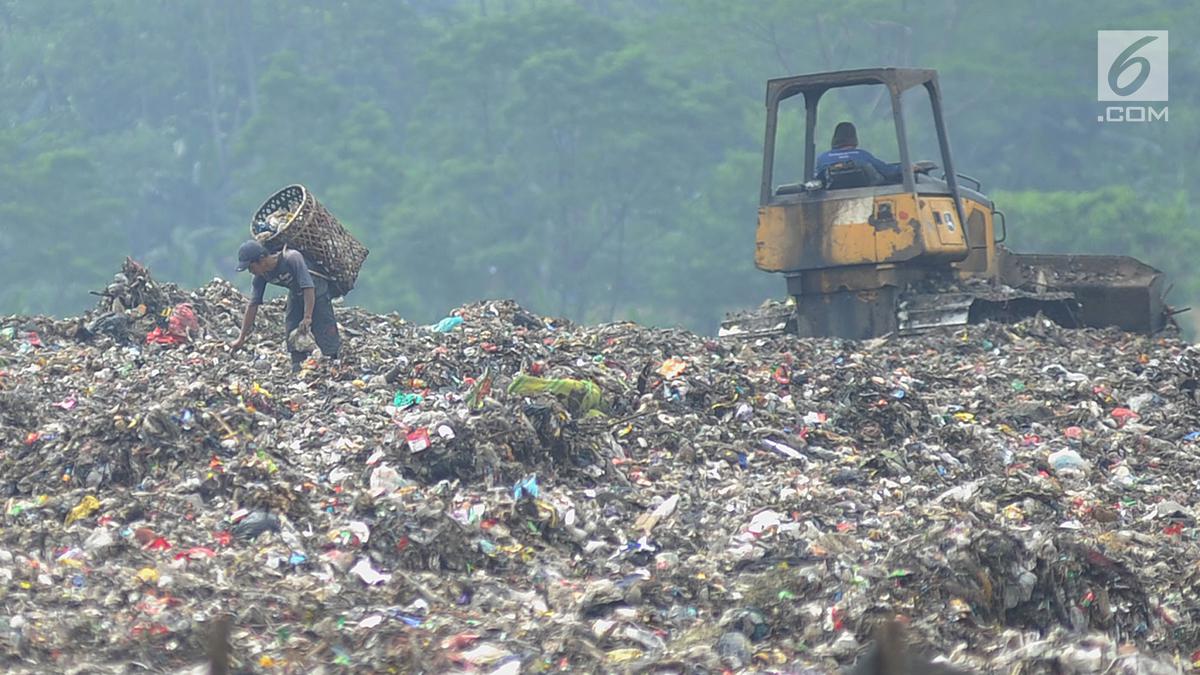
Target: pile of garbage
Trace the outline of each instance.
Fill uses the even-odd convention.
[[[532,313],[508,301],[470,303],[430,327],[345,306],[337,310],[346,344],[340,360],[311,359],[293,375],[282,340],[282,299],[263,306],[251,350],[229,354],[247,298],[225,280],[191,291],[155,282],[146,269],[129,260],[91,312],[75,319],[0,317],[0,667],[7,672],[207,672],[215,625],[228,625],[228,657],[244,672],[606,673],[833,672],[864,656],[877,626],[897,620],[924,655],[964,670],[1034,673],[1175,672],[1200,667],[1199,414],[1200,349],[1174,338],[1061,328],[1041,318],[869,342],[783,337],[716,338],[625,323],[585,326]]]

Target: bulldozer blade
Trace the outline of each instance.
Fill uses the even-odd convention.
[[[1013,323],[1025,318],[1040,314],[1064,327],[1078,328],[1084,325],[1080,320],[1080,304],[1072,293],[1064,291],[1045,291],[1035,292],[1005,287],[998,289],[989,289],[976,293],[970,315],[970,323],[981,323],[988,320],[1009,323]]]
[[[903,335],[913,334],[936,328],[951,326],[964,325],[969,322],[970,310],[975,297],[967,293],[934,293],[920,294],[912,293],[902,295],[898,304],[897,315],[898,332]]]
[[[896,308],[900,335],[911,335],[938,328],[980,323],[991,320],[1009,323],[1040,314],[1064,326],[1079,327],[1078,304],[1072,293],[1059,291],[1033,292],[1010,288],[994,288],[982,286],[966,291],[954,291],[903,294]]]
[[[1129,256],[1087,255],[1020,254],[1005,252],[1001,272],[1003,282],[1011,287],[1036,292],[1046,291],[1070,293],[1079,303],[1074,318],[1077,327],[1099,327],[1114,326],[1127,331],[1154,334],[1164,329],[1171,320],[1171,309],[1165,304],[1164,275],[1158,270]]]
[[[727,314],[726,319],[722,321],[717,336],[747,338],[775,336],[796,332],[795,306],[787,303],[771,303],[755,310]]]

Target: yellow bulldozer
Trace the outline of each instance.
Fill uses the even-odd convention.
[[[944,119],[936,70],[882,67],[795,76],[767,81],[767,114],[755,257],[758,269],[784,274],[792,301],[725,319],[722,335],[787,333],[860,339],[917,333],[935,328],[992,320],[1011,321],[1039,313],[1067,327],[1114,326],[1133,332],[1155,333],[1174,323],[1164,299],[1163,273],[1128,256],[1017,254],[1000,245],[1006,237],[1005,219],[975,180],[955,172]],[[848,161],[817,172],[816,131],[818,104],[828,91],[850,87],[882,87],[878,105],[890,103],[899,151],[898,170],[889,178]],[[776,183],[781,102],[802,95],[804,109],[803,174],[797,182]],[[905,91],[920,95],[921,88],[928,94],[943,176],[933,176],[938,167],[934,161],[912,161],[906,129]]]

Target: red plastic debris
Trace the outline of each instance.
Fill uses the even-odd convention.
[[[1127,408],[1119,407],[1112,410],[1111,415],[1118,423],[1119,427],[1122,427],[1131,420],[1139,418],[1138,414]]]
[[[196,560],[208,557],[214,557],[216,554],[214,550],[206,547],[193,547],[189,549],[175,554],[174,559],[179,560],[183,559]]]
[[[159,551],[164,551],[172,548],[172,544],[163,537],[157,537],[147,545],[144,548],[148,550]]]

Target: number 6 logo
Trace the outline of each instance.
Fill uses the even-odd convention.
[[[1147,58],[1140,56],[1132,56],[1142,47],[1158,39],[1156,36],[1146,36],[1136,41],[1120,53],[1109,69],[1108,74],[1108,83],[1113,92],[1121,96],[1128,96],[1136,92],[1149,77],[1151,70],[1151,64]],[[1120,86],[1119,81],[1120,76],[1131,67],[1135,65],[1139,67],[1138,73],[1128,85]]]
[[[1097,75],[1098,101],[1166,101],[1168,92],[1168,44],[1167,31],[1098,31],[1097,54]]]

